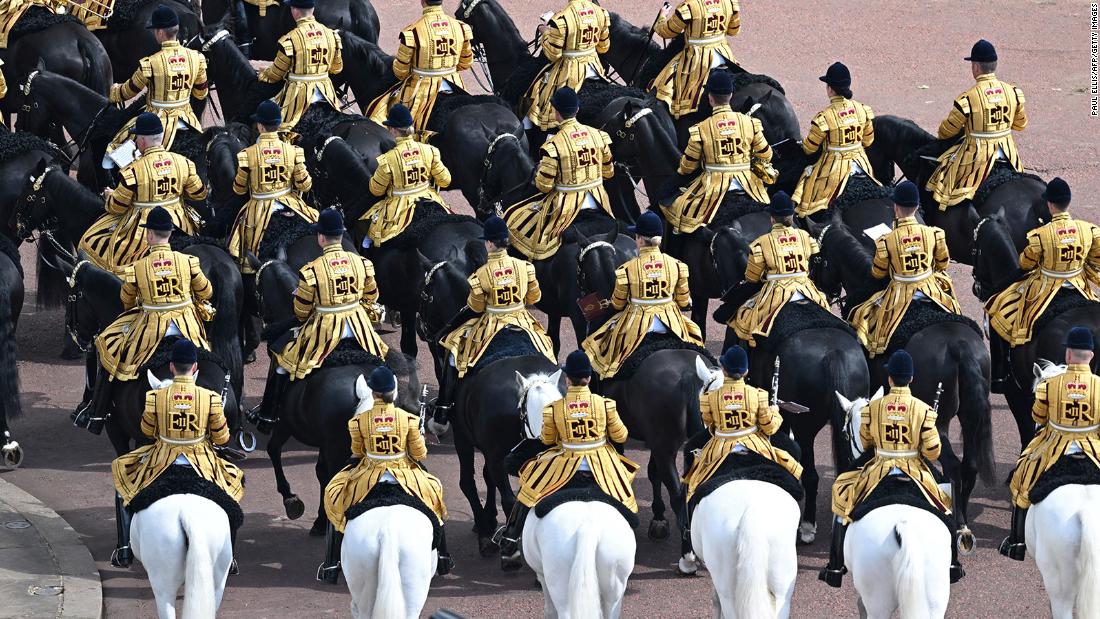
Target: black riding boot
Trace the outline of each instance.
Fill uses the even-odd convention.
[[[831,587],[840,588],[842,583],[842,578],[847,572],[844,562],[843,551],[847,525],[834,521],[830,549],[830,558],[827,565],[819,574],[819,579],[825,582]]]
[[[437,570],[436,574],[442,576],[450,573],[454,566],[454,562],[447,549],[446,534],[446,529],[444,524],[440,531],[440,538],[437,550],[438,555]]]
[[[97,435],[101,434],[105,423],[109,415],[111,386],[110,377],[106,370],[97,364],[97,373],[90,402],[87,406],[77,410],[73,416],[74,425],[85,428],[90,432]]]
[[[331,523],[328,526],[326,541],[326,551],[324,563],[318,569],[316,577],[318,581],[322,581],[331,584],[336,584],[338,580],[341,568],[340,559],[339,560],[343,534],[336,531]]]
[[[684,248],[686,244],[687,234],[670,230],[664,240],[664,246],[663,251],[668,254],[678,259],[683,259],[684,255]]]
[[[82,412],[86,410],[90,411],[96,385],[98,381],[99,369],[97,355],[94,352],[85,354],[85,387],[82,395],[82,399],[71,415],[71,420],[75,422]]]
[[[251,51],[253,40],[244,6],[243,0],[234,0],[232,6],[234,35],[240,50],[246,58],[251,59]]]
[[[433,420],[440,425],[445,425],[449,423],[450,418],[450,414],[454,404],[455,392],[458,380],[457,368],[451,365],[448,358],[444,358],[442,365],[442,374],[439,394],[437,398],[433,412]]]
[[[959,560],[959,545],[957,535],[953,537],[951,545],[950,583],[953,584],[962,579],[966,574],[964,569]]]
[[[1026,552],[1025,527],[1028,508],[1021,508],[1013,505],[1012,511],[1011,528],[1009,536],[1004,539],[1001,544],[999,550],[1001,554],[1011,559],[1019,561],[1024,561]]]
[[[111,565],[115,567],[127,568],[131,566],[133,559],[133,555],[130,543],[130,528],[132,515],[124,504],[121,496],[116,493],[115,503],[116,513],[116,522],[117,544],[111,556]]]
[[[280,404],[290,379],[289,375],[276,372],[272,372],[265,387],[262,401],[259,406],[249,412],[247,416],[248,420],[255,424],[257,431],[266,434],[270,434],[278,419]]]
[[[1010,377],[1010,354],[1011,348],[1008,344],[996,331],[991,328],[989,334],[991,357],[991,384],[990,389],[991,393],[1003,394],[1005,390],[1005,384]]]
[[[231,536],[231,547],[232,557],[228,572],[229,575],[239,575],[239,567],[235,555],[237,532],[237,528],[231,528],[230,534]]]
[[[520,502],[516,502],[511,512],[506,526],[499,533],[499,544],[501,555],[501,566],[504,571],[513,571],[519,569],[522,565],[519,545],[525,520],[531,508]]]

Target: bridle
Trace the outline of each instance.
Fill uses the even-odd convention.
[[[815,262],[811,267],[819,270],[823,269],[827,270],[829,267],[828,253],[824,251],[824,240],[827,234],[834,225],[831,223],[824,226],[816,239],[818,246],[821,250],[815,256]],[[830,305],[836,305],[843,311],[847,298],[842,283],[839,287],[839,292],[832,294],[822,291],[828,298]]]
[[[85,152],[88,146],[87,142],[93,128],[103,113],[113,105],[107,102],[93,117],[86,127],[58,149],[58,153],[65,159],[69,168]],[[30,97],[34,80],[40,75],[41,70],[36,69],[28,74],[26,81],[19,87],[24,97],[24,101],[21,106],[21,112],[27,114],[39,108],[38,101]],[[76,146],[77,152],[70,158],[65,151],[71,146]]]
[[[341,136],[333,135],[324,140],[321,145],[316,148],[315,153],[317,164],[323,161],[324,154],[327,148],[333,141],[342,140]],[[319,199],[324,198],[323,202],[326,206],[342,211],[344,206],[338,194],[334,192],[332,196],[327,196],[315,195]],[[316,165],[317,171],[315,175],[320,180],[329,180],[329,173],[327,169],[319,165]],[[318,192],[318,187],[322,187],[328,185],[328,183],[316,183],[314,190],[315,194],[324,193],[328,192]]]
[[[81,352],[88,353],[93,349],[94,337],[86,342],[82,341],[79,334],[79,324],[77,312],[80,299],[84,296],[78,280],[80,271],[91,262],[88,260],[82,260],[77,263],[68,279],[70,290],[66,299],[67,305],[65,328],[68,336]]]
[[[60,219],[56,214],[52,214],[41,222],[36,222],[32,228],[28,213],[35,202],[45,203],[47,197],[42,194],[45,179],[49,173],[57,169],[56,166],[48,166],[39,177],[31,179],[31,191],[18,202],[12,216],[15,226],[16,234],[27,242],[34,241],[33,234],[34,229],[39,228],[46,234],[50,234],[56,231],[60,225]]]
[[[528,397],[532,389],[538,385],[543,384],[549,385],[556,390],[557,386],[552,384],[548,377],[537,375],[531,379],[526,383],[525,387],[520,390],[518,402],[518,411],[525,431],[524,436],[527,437],[532,436],[534,433],[531,427],[529,417],[527,411],[527,403]]]
[[[995,213],[982,218],[976,225],[973,233],[971,253],[973,267],[972,272],[973,278],[972,291],[979,299],[983,298],[982,293],[986,286],[982,281],[983,278],[979,276],[979,265],[982,254],[981,248],[978,241],[983,226],[995,216]],[[992,283],[987,285],[992,288]]]
[[[436,272],[448,264],[445,260],[436,263],[426,271],[422,284],[420,295],[421,304],[430,304],[434,302],[434,297],[431,291],[434,283],[434,276]],[[417,310],[415,320],[415,328],[418,335],[422,339],[426,341],[430,341],[433,334],[429,332],[429,328],[423,317],[423,312]]]
[[[478,187],[478,203],[477,210],[481,213],[486,212],[485,205],[486,199],[485,188],[489,179],[489,175],[494,167],[494,155],[497,145],[508,139],[514,140],[521,146],[518,135],[510,133],[504,133],[495,137],[488,146],[482,166],[482,171]],[[492,204],[492,208],[496,215],[500,216],[503,208],[502,202],[505,196],[527,185],[529,181],[525,180],[501,192],[496,201]]]
[[[202,44],[201,48],[201,52],[205,54],[209,52],[213,45],[230,35],[229,31],[224,29],[219,31],[209,39]],[[200,35],[196,35],[197,38]]]
[[[625,120],[622,125],[614,129],[615,137],[635,142],[635,126],[641,119],[654,113],[652,106],[647,104]],[[616,170],[622,173],[631,183],[636,193],[642,196],[646,201],[650,201],[648,194],[642,187],[632,170],[632,165],[639,165],[636,156],[633,164],[617,160],[613,164]],[[616,120],[617,115],[614,115],[600,126],[600,130],[606,132],[610,124]],[[666,178],[673,175],[661,175],[657,178]]]
[[[587,280],[582,266],[587,255],[593,250],[604,247],[609,248],[614,252],[617,252],[617,248],[610,242],[601,240],[592,242],[580,249],[577,256],[577,265],[578,291],[583,295],[589,292],[587,288]],[[601,300],[601,307],[604,302],[611,303],[608,300]]]

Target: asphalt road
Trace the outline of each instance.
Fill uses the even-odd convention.
[[[1100,220],[1094,197],[1100,186],[1100,157],[1095,146],[1100,120],[1089,115],[1089,3],[1078,1],[1029,0],[949,2],[745,0],[742,34],[732,41],[734,53],[746,68],[780,79],[804,124],[827,101],[818,77],[833,60],[844,60],[853,71],[855,96],[882,114],[907,115],[932,132],[950,108],[952,98],[972,84],[968,64],[960,60],[981,36],[996,43],[1001,59],[1000,76],[1024,88],[1031,124],[1017,140],[1025,167],[1047,178],[1060,174],[1070,182],[1075,194],[1074,213],[1094,221]],[[108,617],[152,616],[152,596],[140,565],[128,570],[112,569],[107,561],[115,540],[109,463],[114,454],[107,440],[71,427],[68,413],[80,398],[83,378],[81,365],[57,360],[64,325],[59,311],[38,311],[28,302],[18,328],[25,417],[12,425],[28,456],[22,469],[0,473],[57,510],[83,537],[101,569]],[[330,586],[314,582],[314,572],[323,555],[323,541],[307,535],[319,493],[313,473],[314,452],[292,443],[284,459],[291,484],[307,503],[307,518],[286,520],[265,453],[257,450],[247,462],[246,522],[237,545],[242,575],[230,578],[220,615],[233,618],[348,616],[350,598],[344,585]],[[457,487],[457,462],[448,436],[439,444],[430,444],[429,468],[443,480],[450,516],[450,546],[458,564],[452,576],[435,579],[425,613],[444,606],[471,617],[535,617],[541,612],[541,595],[531,571],[502,575],[495,560],[477,557],[469,509]],[[1034,562],[1015,563],[996,555],[995,546],[1007,531],[1009,506],[1007,489],[1001,485],[978,488],[971,507],[978,554],[965,560],[968,577],[953,587],[949,617],[1049,616],[1046,598]],[[635,483],[643,513],[635,568],[623,610],[626,617],[709,617],[709,577],[677,578],[670,570],[679,550],[677,541],[652,542],[644,537],[651,491],[643,473]],[[816,573],[827,557],[827,531],[823,528],[816,544],[799,548],[799,572],[792,617],[855,616],[855,594],[849,582],[837,591],[817,581]],[[1005,479],[1021,445],[1002,397],[993,397],[997,478]],[[399,28],[420,13],[415,2],[376,2],[383,28],[381,45],[392,53]],[[548,2],[503,1],[524,34],[533,31],[539,13],[558,7]],[[660,5],[608,0],[604,5],[640,25],[649,25]],[[971,295],[968,271],[956,265],[950,270],[967,314],[980,320],[979,305]],[[261,392],[267,360],[249,366],[246,402],[252,404]],[[824,494],[833,477],[825,434],[818,449]],[[713,351],[722,339],[717,324],[707,325]],[[644,464],[647,455],[634,443],[627,455]],[[828,500],[822,500],[818,521],[828,522]],[[24,251],[29,283],[34,258]],[[458,193],[445,196],[454,204],[463,203]],[[421,377],[432,382],[429,363]],[[448,12],[457,4],[446,0]]]

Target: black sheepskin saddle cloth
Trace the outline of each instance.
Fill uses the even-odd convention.
[[[945,526],[953,536],[957,526],[954,516],[946,514],[937,509],[926,499],[918,485],[908,477],[903,475],[895,475],[884,478],[867,498],[854,509],[851,515],[853,521],[859,520],[875,509],[892,505],[905,505],[924,510],[936,516]]]
[[[597,209],[586,209],[581,211],[570,226],[564,232],[562,237],[564,242],[576,242],[583,238],[589,238],[614,232],[627,233],[627,225],[607,215],[604,211]]]
[[[9,47],[18,37],[42,31],[61,23],[74,23],[81,24],[80,20],[70,14],[57,14],[41,6],[33,6],[26,10],[9,32]]]
[[[1085,307],[1090,307],[1095,311],[1100,312],[1100,303],[1088,299],[1081,295],[1076,289],[1060,288],[1048,306],[1037,319],[1033,327],[1033,333],[1037,333],[1044,328],[1053,320],[1062,314],[1070,310]]]
[[[1100,484],[1100,469],[1086,456],[1082,454],[1062,456],[1054,465],[1040,476],[1029,495],[1030,501],[1034,504],[1046,499],[1051,492],[1065,485],[1093,485]]]
[[[708,227],[715,231],[732,225],[735,220],[745,215],[765,211],[768,205],[754,200],[744,192],[738,191],[733,191],[726,193],[713,218]]]
[[[209,245],[222,249],[226,249],[224,242],[213,237],[200,235],[187,235],[177,231],[173,233],[169,241],[169,245],[173,251],[183,252],[190,247],[198,245]]]
[[[760,350],[774,351],[775,347],[804,330],[811,329],[823,329],[828,328],[841,330],[855,337],[855,331],[848,323],[813,302],[801,302],[787,303],[780,311],[774,322],[769,336],[765,338],[756,337],[757,345]]]
[[[1010,181],[1020,179],[1032,179],[1042,183],[1042,179],[1035,175],[1016,171],[1005,163],[999,163],[994,165],[989,175],[977,189],[972,202],[975,205],[980,205],[984,203],[993,192],[1004,184]]]
[[[434,202],[425,200],[419,202],[415,209],[413,219],[405,229],[398,235],[385,243],[383,247],[387,249],[410,249],[419,247],[429,233],[439,226],[446,224],[458,222],[477,222],[475,218],[465,215],[447,213],[442,206]]]
[[[699,353],[713,366],[717,363],[716,358],[704,347],[684,341],[672,334],[666,333],[648,333],[636,350],[625,360],[618,373],[611,380],[625,380],[631,378],[650,355],[663,350],[690,350]]]
[[[970,327],[980,336],[982,335],[981,329],[976,322],[966,316],[946,312],[936,304],[928,301],[920,301],[914,300],[909,306],[901,322],[890,339],[886,352],[888,354],[905,347],[911,338],[924,329],[937,324],[953,322],[963,324]]]
[[[444,94],[437,96],[435,105],[429,118],[426,129],[435,133],[443,133],[446,129],[450,120],[458,110],[469,105],[482,104],[494,104],[511,109],[502,98],[495,95],[474,95],[460,92],[453,94]]]
[[[137,494],[126,508],[132,513],[137,513],[149,507],[157,501],[172,495],[185,494],[192,494],[212,501],[225,511],[232,531],[237,531],[244,521],[244,513],[239,504],[217,485],[200,477],[191,467],[172,464],[148,486]]]
[[[295,213],[291,216],[282,215],[281,211],[271,217],[258,249],[258,259],[262,262],[278,259],[281,252],[298,240],[305,237],[314,235],[310,224]]]
[[[534,509],[535,514],[540,518],[545,518],[553,509],[569,502],[601,502],[612,506],[622,515],[632,529],[639,525],[639,519],[637,514],[632,512],[623,504],[604,492],[595,481],[590,472],[577,472],[567,484],[539,502]]]
[[[433,531],[432,548],[437,549],[441,537],[442,529],[437,516],[425,503],[418,498],[405,492],[399,485],[390,483],[378,483],[364,499],[349,508],[345,513],[346,520],[350,521],[371,509],[385,507],[401,505],[415,509],[425,515],[432,524]]]
[[[502,330],[494,336],[485,352],[474,367],[469,368],[464,379],[468,379],[484,368],[497,361],[510,358],[540,354],[532,342],[529,334],[517,328],[511,327]]]
[[[146,6],[150,4],[166,4],[165,0],[115,0],[114,5],[114,10],[107,24],[108,30],[116,30],[125,29],[133,25],[143,28],[147,25],[144,23],[134,24],[141,10]],[[182,6],[188,6],[182,2],[177,2]],[[166,3],[171,6],[171,2]]]
[[[180,338],[176,336],[163,338],[150,358],[138,371],[138,380],[143,380],[148,371],[153,371],[155,374],[157,370],[167,367],[170,359],[172,347]],[[226,370],[226,364],[220,357],[211,351],[199,348],[197,350],[199,363],[207,362],[211,362]]]
[[[880,199],[891,199],[891,190],[878,184],[866,175],[859,175],[850,177],[843,193],[830,203],[830,208],[842,211],[847,208],[862,201]]]
[[[54,157],[56,161],[64,161],[60,151],[51,143],[30,133],[0,130],[0,164],[5,164],[14,159],[30,152],[36,151],[48,154]]]
[[[796,501],[801,501],[804,496],[804,490],[800,482],[785,469],[773,461],[753,452],[730,453],[711,477],[696,489],[688,509],[693,511],[700,501],[726,483],[741,480],[754,480],[773,484],[786,492]]]

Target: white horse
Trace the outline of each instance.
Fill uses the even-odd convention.
[[[431,521],[420,511],[403,504],[371,509],[352,519],[346,524],[341,550],[341,567],[352,597],[351,612],[354,619],[414,619],[419,616],[428,596],[431,581],[436,571],[438,552],[432,548],[433,528]],[[356,415],[373,407],[373,396],[361,374],[354,385],[359,399]],[[396,483],[384,476],[379,483]]]
[[[888,619],[898,609],[901,619],[918,619],[941,618],[945,616],[950,596],[950,572],[952,535],[939,518],[925,510],[905,505],[888,505],[874,510],[849,526],[844,543],[845,564],[851,574],[857,594],[861,618]],[[858,458],[865,449],[859,434],[860,412],[868,402],[863,397],[852,402],[837,392],[837,397],[847,414],[849,438],[854,458]],[[872,399],[882,396],[880,391]]]
[[[544,616],[548,619],[615,619],[621,615],[623,598],[628,579],[633,569],[636,550],[636,541],[632,530],[615,508],[602,502],[570,502],[554,508],[545,518],[538,518],[533,509],[526,517],[521,543],[525,560],[535,573],[543,589],[544,601]],[[541,435],[543,407],[563,397],[557,387],[561,370],[552,375],[537,374],[526,378],[516,373],[520,384],[525,431],[530,439]]]

